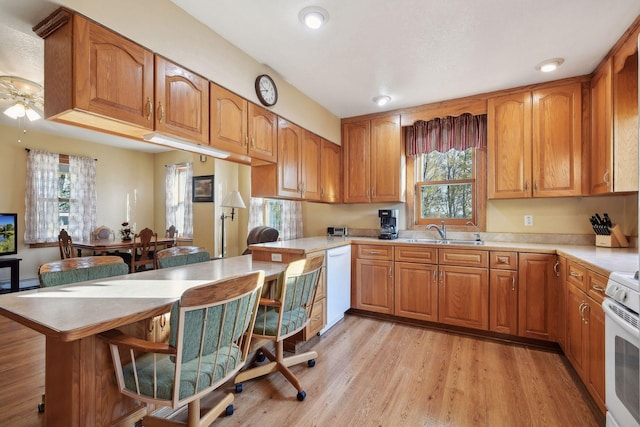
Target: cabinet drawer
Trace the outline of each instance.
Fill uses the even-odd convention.
[[[393,245],[357,245],[356,257],[359,258],[367,259],[386,260],[393,260]]]
[[[587,269],[573,262],[569,261],[567,265],[567,276],[566,278],[567,282],[572,284],[582,290],[586,292],[587,291],[586,278]]]
[[[446,249],[440,249],[438,252],[438,264],[449,265],[488,268],[488,251],[476,250]]]
[[[517,270],[517,252],[490,251],[490,269]]]
[[[608,278],[592,271],[588,270],[587,275],[587,291],[590,297],[594,299],[596,302],[601,303],[605,297],[605,290],[608,282]]]
[[[410,262],[428,264],[435,264],[437,261],[437,248],[431,248],[408,246],[395,246],[395,261]]]
[[[326,298],[315,301],[310,315],[310,319],[305,329],[305,340],[309,339],[315,335],[325,326],[326,322]]]

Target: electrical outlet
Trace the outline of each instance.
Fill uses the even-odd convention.
[[[533,226],[533,216],[531,215],[525,215],[524,218],[524,225],[527,226]]]
[[[272,253],[271,256],[271,261],[274,262],[282,262],[282,254],[278,253]]]

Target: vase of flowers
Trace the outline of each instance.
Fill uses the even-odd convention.
[[[126,221],[122,223],[122,227],[120,231],[120,234],[123,241],[128,241],[132,239],[132,230],[128,222],[126,222]]]

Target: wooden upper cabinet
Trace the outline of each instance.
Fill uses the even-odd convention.
[[[277,166],[278,174],[278,195],[282,197],[297,198],[301,198],[302,167],[300,163],[303,138],[303,131],[300,127],[281,118],[278,118],[278,162]]]
[[[318,136],[307,131],[303,131],[303,141],[301,149],[301,186],[302,196],[305,200],[314,201],[321,201],[321,182],[320,178],[321,168],[321,159],[322,139]]]
[[[341,170],[341,147],[329,141],[322,139],[321,144],[321,171],[320,176],[321,188],[321,201],[331,203],[339,203],[341,200],[341,185],[342,181]]]
[[[154,82],[154,56],[151,51],[89,20],[66,9],[61,8],[35,27],[34,31],[45,40],[45,118],[135,137],[141,137],[153,130]]]
[[[531,100],[531,92],[525,92],[488,99],[488,127],[487,131],[488,157],[488,195],[490,199],[531,197],[532,191],[531,175],[532,133]]]
[[[376,119],[345,123],[343,127],[344,203],[371,202],[403,202],[405,195],[405,183],[404,150],[402,144],[400,121],[400,115],[395,115]]]
[[[582,89],[580,83],[573,83],[534,91],[532,100],[533,118],[533,189],[535,197],[562,197],[582,195]]]
[[[248,128],[249,139],[248,144],[248,154],[253,158],[275,163],[278,159],[278,118],[276,114],[252,103],[249,103],[248,116],[249,117]]]
[[[567,84],[488,99],[488,195],[489,199],[543,197],[562,197],[582,195],[582,89],[580,83]]]
[[[613,131],[612,124],[612,62],[610,58],[597,73],[591,81],[591,148],[590,171],[590,194],[602,194],[610,192],[612,188],[611,184],[613,179],[612,172],[613,167],[612,158]]]
[[[156,89],[155,130],[187,139],[209,145],[209,82],[204,78],[162,57],[156,55],[155,65]]]
[[[247,155],[248,137],[247,131],[248,125],[248,104],[247,100],[220,86],[214,83],[210,83],[210,145],[223,150],[238,154]]]

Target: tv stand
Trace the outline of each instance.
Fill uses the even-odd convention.
[[[19,262],[22,260],[19,258],[4,258],[0,257],[0,268],[11,268],[11,285],[10,292],[19,292]]]

